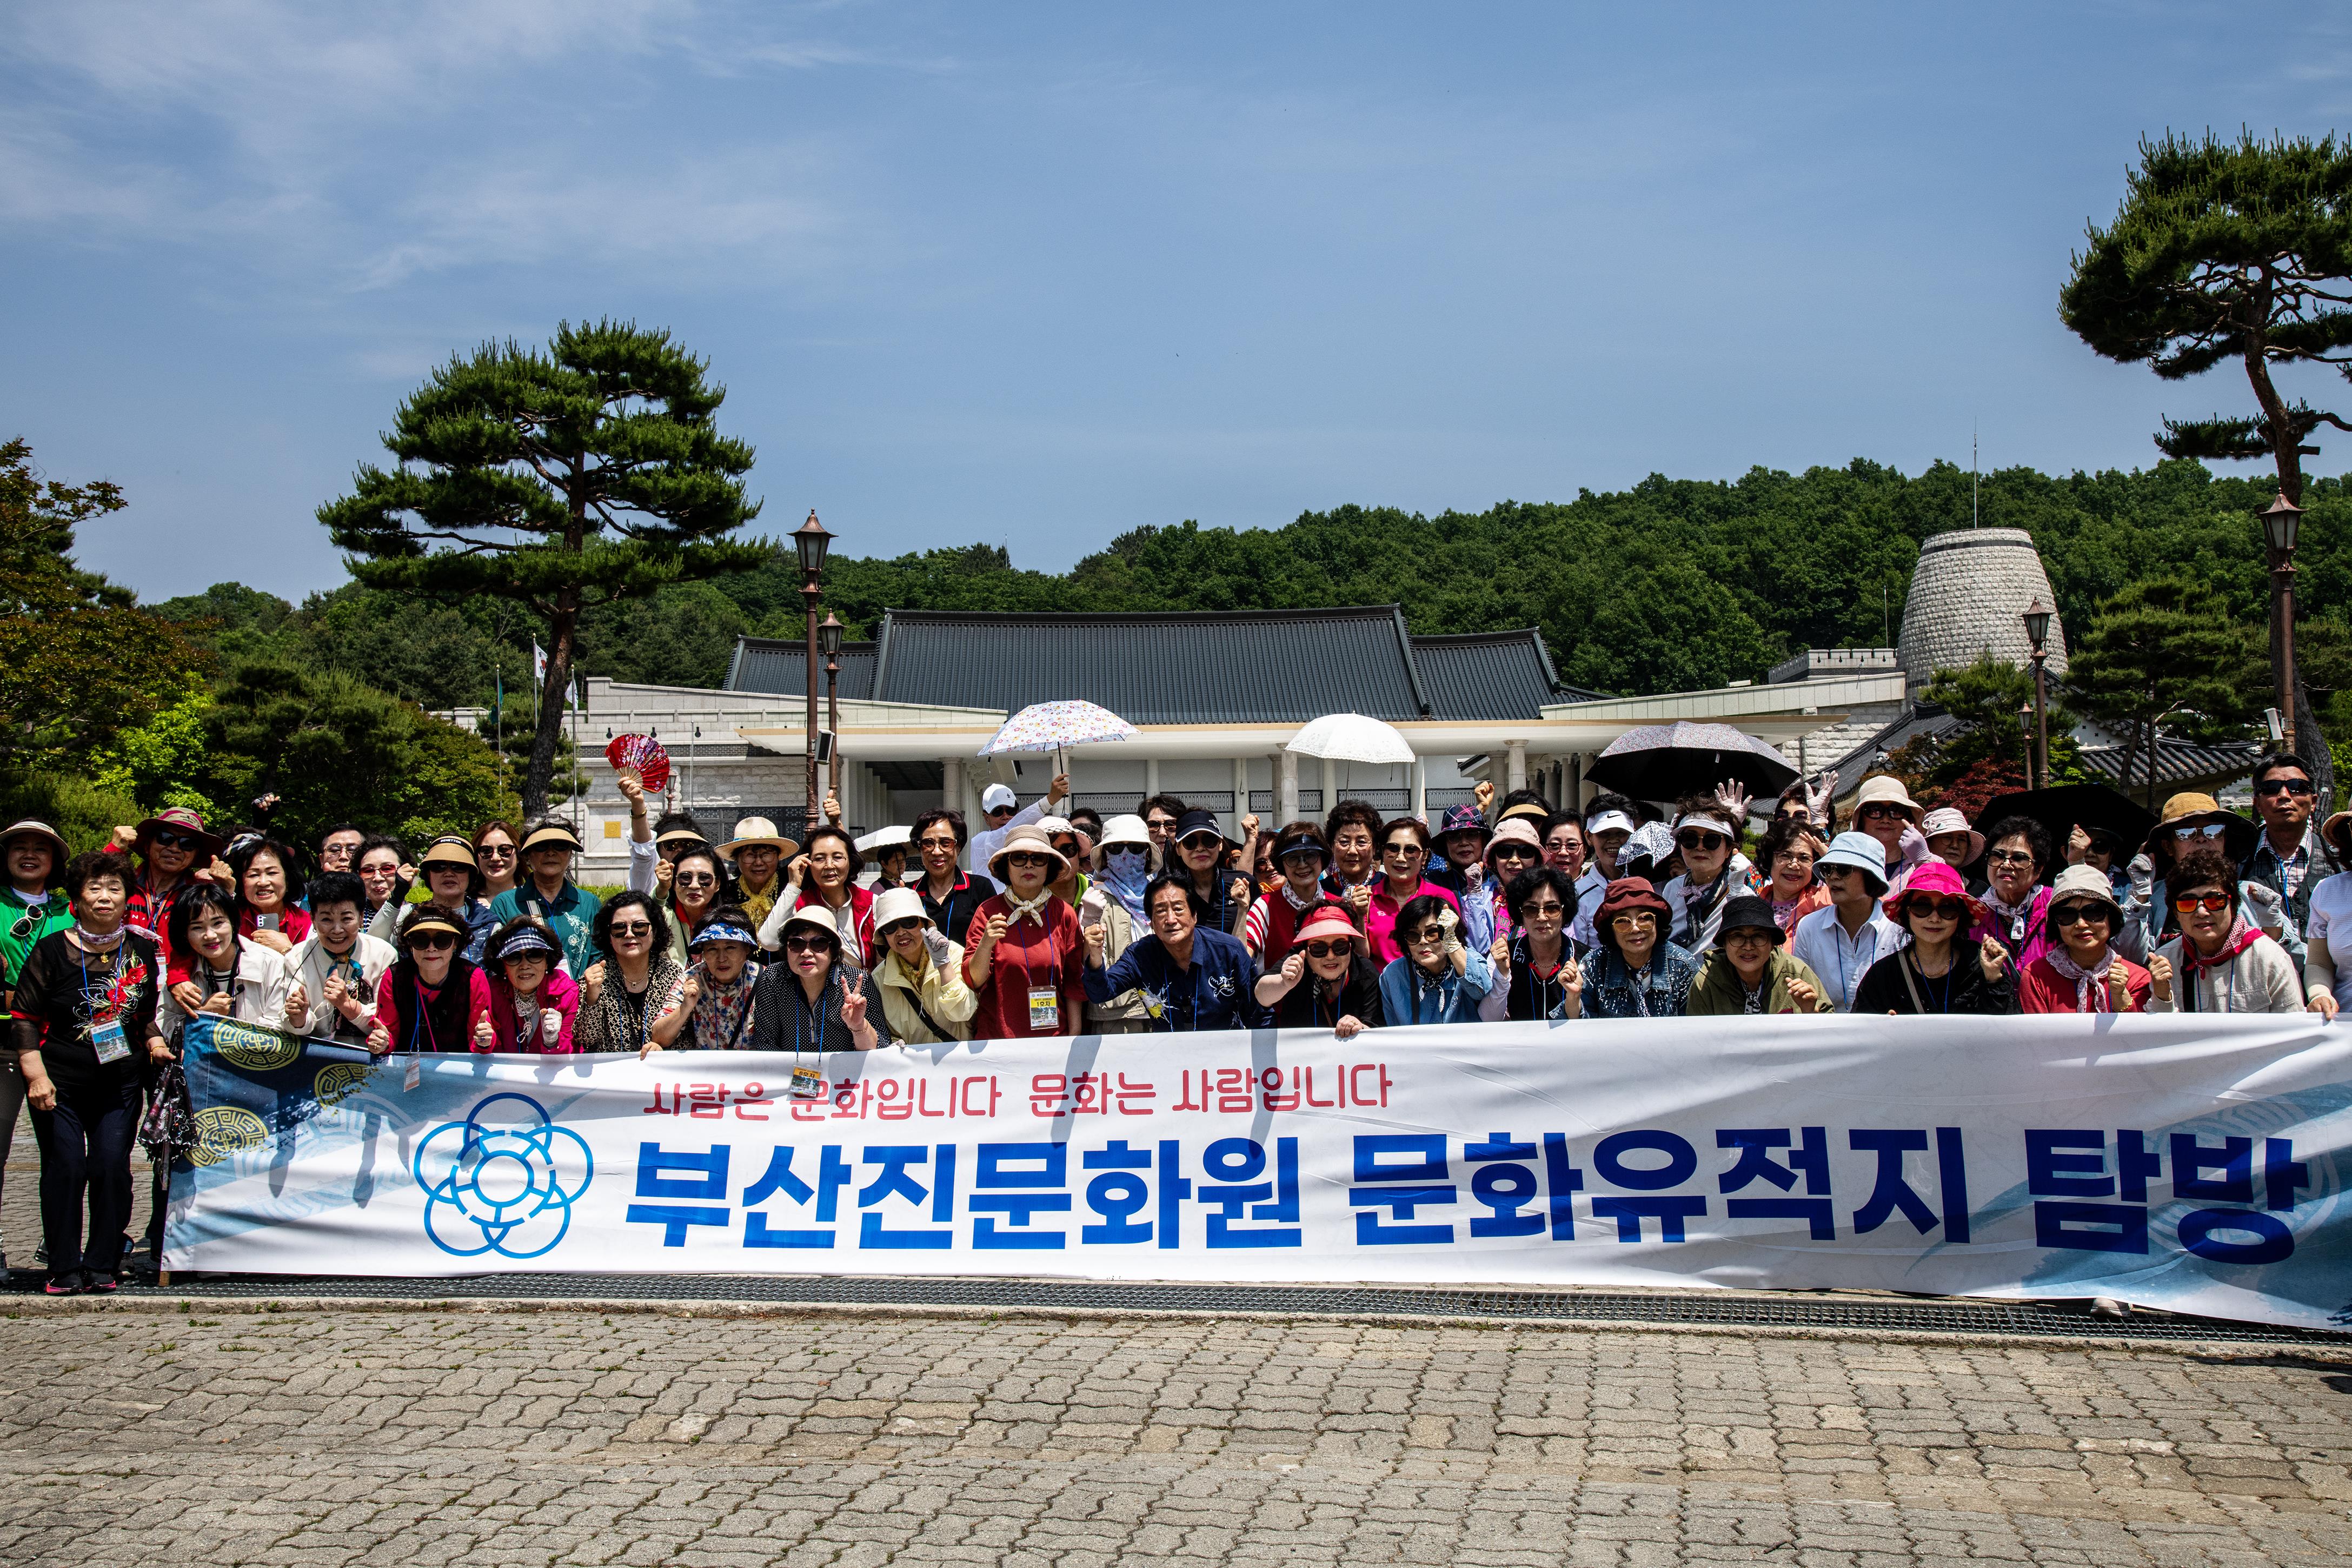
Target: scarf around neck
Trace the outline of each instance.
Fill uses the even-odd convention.
[[[2076,1012],[2106,1011],[2105,976],[2115,962],[2112,946],[2104,947],[2092,966],[2077,965],[2063,943],[2053,943],[2044,954],[2056,973],[2074,983]]]
[[[2181,957],[2192,973],[2227,966],[2263,933],[2246,921],[2242,908],[2233,918],[2232,923],[2218,952],[2210,958],[2201,954],[2194,942],[2184,931],[2180,940]]]
[[[1008,887],[1003,894],[1009,908],[1007,921],[1008,927],[1016,924],[1024,918],[1033,919],[1044,929],[1047,924],[1044,910],[1055,896],[1050,887],[1042,889],[1035,899],[1024,901],[1014,897]]]
[[[1140,921],[1144,919],[1143,895],[1150,878],[1149,855],[1139,855],[1132,858],[1117,852],[1106,854],[1104,868],[1095,879],[1126,909],[1134,920]],[[1123,874],[1122,861],[1128,861],[1132,874]]]

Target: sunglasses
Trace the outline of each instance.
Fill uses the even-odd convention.
[[[1066,858],[1076,858],[1078,848],[1074,841],[1065,841],[1055,840],[1053,847]]]
[[[1532,860],[1538,858],[1538,849],[1523,845],[1507,845],[1492,849],[1490,858],[1496,860]]]
[[[430,931],[412,934],[409,939],[409,946],[414,950],[431,952],[447,951],[456,948],[458,940],[454,933],[444,931]]]
[[[1611,925],[1615,928],[1625,929],[1644,926],[1654,926],[1657,921],[1656,914],[1649,911],[1622,912],[1612,919]]]
[[[1908,813],[1899,806],[1882,803],[1875,803],[1862,808],[1859,814],[1860,818],[1866,821],[1874,820],[1908,819]]]
[[[1303,847],[1297,847],[1284,853],[1279,858],[1285,865],[1296,861],[1309,861],[1318,866],[1321,865],[1326,858],[1325,852],[1319,847],[1311,845]]]
[[[2106,907],[2094,902],[2074,902],[2053,907],[2051,916],[2054,922],[2061,926],[2081,923],[2105,922],[2110,919]]]
[[[713,874],[706,872],[677,873],[673,879],[676,885],[683,887],[709,886],[717,885],[719,879]]]
[[[1006,854],[1005,858],[1008,867],[1050,867],[1055,863],[1052,857],[1031,851],[1015,851]]]
[[[1310,959],[1326,959],[1348,953],[1352,950],[1352,942],[1345,939],[1310,942],[1304,944],[1304,951]]]
[[[891,923],[880,929],[878,934],[887,941],[905,933],[919,933],[924,929],[927,922],[923,920],[910,917]]]
[[[152,833],[150,838],[151,845],[163,848],[194,850],[202,847],[202,841],[168,829],[158,828]]]
[[[1165,833],[1173,830],[1177,824],[1178,819],[1165,816],[1154,816],[1147,820],[1147,826],[1150,829]]]
[[[2178,913],[2186,914],[2200,910],[2208,913],[2219,914],[2230,909],[2233,900],[2229,894],[2216,892],[2202,894],[2183,894],[2171,899],[2172,907]]]
[[[1409,841],[1401,841],[1383,846],[1383,854],[1389,856],[1399,856],[1408,858],[1417,857],[1426,852],[1422,845]]]
[[[1989,862],[1995,865],[2032,865],[2036,858],[2029,851],[1994,850],[1988,857]]]
[[[1704,849],[1712,851],[1722,848],[1731,841],[1722,833],[1698,829],[1687,829],[1677,834],[1675,841],[1680,847],[1685,850]]]
[[[612,935],[618,937],[650,936],[652,930],[650,922],[642,921],[628,922],[616,922],[610,928]]]
[[[2215,822],[2198,826],[2184,826],[2173,829],[2172,835],[2176,839],[2188,840],[2200,837],[2217,837],[2225,833],[2226,824]]]
[[[1523,919],[1536,919],[1562,916],[1565,912],[1565,906],[1558,900],[1530,903],[1522,907],[1521,915]]]
[[[1906,905],[1906,911],[1913,916],[1957,921],[1967,914],[1967,907],[1957,900],[1949,899],[1932,900],[1922,897],[1908,900]]]
[[[2253,793],[2259,795],[2277,794],[2285,794],[2296,796],[2309,796],[2315,793],[2313,784],[2307,780],[2273,779],[2266,780],[2255,785]]]
[[[501,859],[513,858],[517,852],[515,847],[509,845],[486,845],[478,846],[476,852],[478,858],[498,858]]]
[[[10,940],[21,941],[29,936],[40,921],[43,911],[28,910],[20,915],[9,927]]]
[[[935,849],[950,852],[955,851],[958,847],[957,841],[951,837],[929,837],[918,841],[919,847],[925,849]]]
[[[797,953],[803,953],[827,951],[833,944],[828,939],[820,935],[805,934],[798,934],[786,937],[784,944],[788,951]]]

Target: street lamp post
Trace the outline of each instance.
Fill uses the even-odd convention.
[[[2037,757],[2030,772],[2035,787],[2048,789],[2050,781],[2046,681],[2046,637],[2053,611],[2042,605],[2037,596],[2021,616],[2030,644],[2034,682],[2035,738],[2032,748]]]
[[[2272,574],[2273,628],[2273,673],[2283,731],[2283,750],[2296,751],[2296,676],[2294,649],[2294,557],[2302,510],[2282,493],[2262,515]]]
[[[825,657],[825,682],[827,710],[827,727],[833,736],[828,778],[830,789],[838,796],[842,773],[841,742],[837,695],[838,657],[842,647],[845,626],[829,611],[818,629],[819,644]]]
[[[803,586],[806,620],[806,791],[802,837],[805,840],[807,829],[817,821],[819,802],[817,762],[818,622],[817,616],[821,573],[832,536],[822,525],[813,509],[806,521],[792,534],[803,580]]]

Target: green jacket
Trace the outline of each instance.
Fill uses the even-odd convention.
[[[69,903],[62,890],[53,891],[45,904],[37,909],[25,901],[13,888],[0,883],[0,989],[11,990],[33,945],[49,933],[75,924]]]
[[[1769,1014],[1832,1011],[1834,1004],[1827,989],[1807,964],[1777,949],[1767,963],[1763,1011]],[[1719,948],[1707,953],[1689,996],[1686,1016],[1739,1015],[1745,1010],[1745,992],[1728,958]],[[1811,988],[1816,1000],[1811,1008],[1800,1007],[1790,994],[1789,981],[1799,980]]]

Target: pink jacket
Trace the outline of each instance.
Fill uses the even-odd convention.
[[[579,1005],[579,989],[572,978],[561,970],[551,969],[539,992],[541,1005],[559,1018],[558,1037],[551,1044],[543,1039],[519,1043],[520,1023],[516,1012],[513,988],[502,975],[488,978],[488,1015],[499,1042],[495,1050],[530,1054],[570,1054],[575,1052],[574,1029]],[[478,1053],[483,1048],[476,1042],[472,1048]]]

